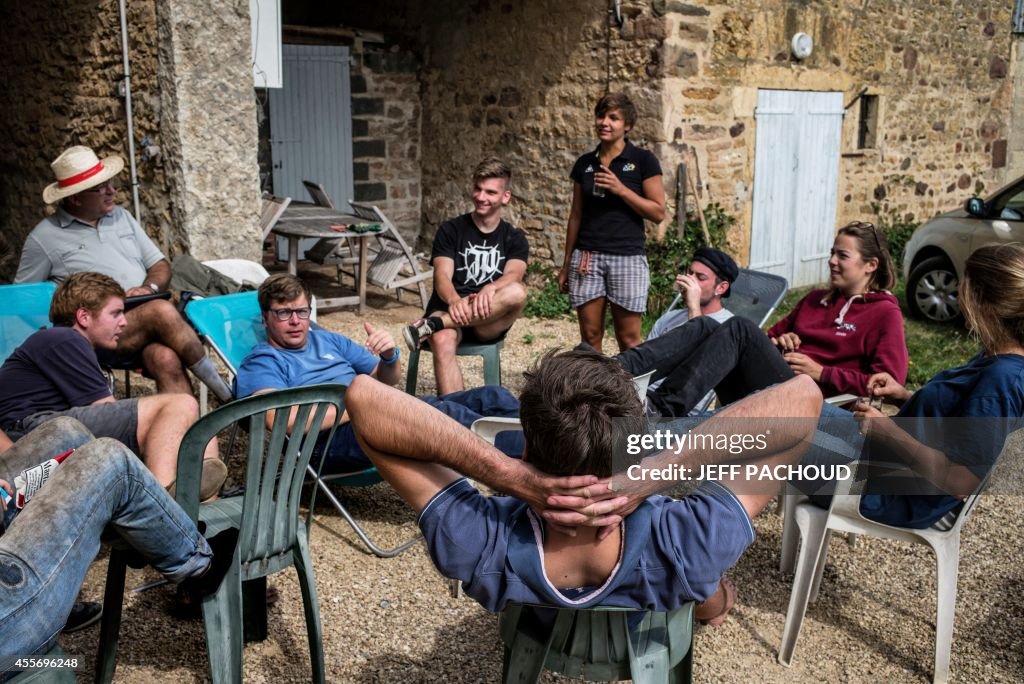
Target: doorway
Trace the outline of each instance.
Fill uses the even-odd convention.
[[[774,90],[759,90],[755,116],[756,130],[750,268],[786,277],[792,288],[820,283],[827,279],[829,254],[835,233],[842,119],[844,113],[842,93]]]

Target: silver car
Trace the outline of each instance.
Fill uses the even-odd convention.
[[[963,208],[938,216],[917,229],[907,243],[904,254],[904,274],[907,283],[906,290],[908,308],[913,317],[938,322],[960,322],[962,318],[957,299],[957,289],[966,259],[976,248],[995,243],[1024,242],[1024,178],[1019,178],[984,200],[976,197],[967,200]]]

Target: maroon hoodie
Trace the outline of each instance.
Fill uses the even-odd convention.
[[[873,373],[888,372],[898,383],[905,383],[908,367],[908,353],[905,341],[903,320],[897,298],[888,292],[872,292],[847,298],[839,293],[832,297],[829,289],[812,290],[797,304],[793,311],[768,330],[769,336],[776,337],[787,332],[797,333],[801,341],[798,352],[805,354],[824,367],[819,384],[826,396],[849,393],[865,396],[867,392],[867,380]]]

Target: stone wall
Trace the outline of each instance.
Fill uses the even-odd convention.
[[[590,0],[542,0],[520,3],[481,0],[471,5],[455,0],[442,0],[421,20],[420,41],[426,47],[423,69],[423,194],[424,240],[429,240],[443,219],[469,210],[470,172],[478,160],[493,153],[504,158],[513,166],[513,201],[507,214],[513,223],[526,230],[536,258],[561,260],[571,195],[568,173],[577,157],[597,144],[592,131],[594,103],[607,87],[626,90],[638,105],[641,119],[631,139],[658,151],[664,138],[661,118],[662,82],[653,77],[659,72],[660,46],[666,24],[644,2],[624,3],[631,18],[623,31],[607,27],[607,4]]]
[[[187,0],[128,2],[129,43],[132,77],[134,127],[142,225],[170,257],[187,250],[202,259],[222,255],[257,257],[259,208],[256,161],[256,115],[249,64],[248,2],[240,0],[220,4],[214,14],[209,4]],[[76,144],[90,145],[100,154],[128,154],[125,104],[116,91],[123,74],[117,2],[84,3],[74,0],[0,3],[0,44],[5,46],[0,62],[0,85],[6,95],[0,103],[0,123],[5,131],[0,146],[0,280],[13,278],[24,237],[45,213],[40,192],[53,179],[49,164],[64,148]],[[124,172],[118,202],[130,207],[129,175]]]
[[[351,82],[352,94],[353,173],[355,200],[377,204],[396,225],[410,244],[414,244],[420,232],[421,220],[421,158],[419,60],[413,52],[395,47],[359,42],[354,48]]]
[[[43,188],[54,180],[49,164],[64,148],[80,143],[94,148],[100,156],[115,154],[127,157],[125,107],[116,89],[123,76],[119,19],[116,2],[83,3],[78,0],[50,0],[46,2],[9,2],[0,4],[0,43],[5,47],[0,62],[0,86],[5,96],[0,101],[0,126],[5,131],[0,143],[0,282],[13,278],[25,236],[46,212],[41,196]],[[133,77],[134,127],[137,141],[159,138],[160,96],[157,83],[156,2],[130,2],[128,15],[133,29],[130,43]],[[138,167],[143,224],[161,247],[166,248],[171,230],[167,182],[161,158],[140,158]],[[122,174],[118,202],[130,206],[128,172]]]
[[[171,218],[174,229],[171,254],[187,252],[199,260],[230,257],[259,260],[261,253],[259,168],[258,163],[258,111],[252,76],[249,0],[230,0],[212,5],[206,0],[160,0],[158,15],[158,31],[160,47],[161,119],[161,145],[171,193]]]
[[[665,136],[671,140],[661,160],[668,170],[696,149],[705,195],[739,217],[731,245],[742,260],[748,254],[756,129],[754,115],[758,88],[843,92],[845,102],[853,102],[860,92],[879,97],[878,140],[872,149],[855,149],[859,106],[849,108],[844,126],[837,223],[883,215],[921,221],[959,205],[973,193],[990,192],[1007,180],[1006,157],[1013,92],[1010,25],[1011,3],[995,0],[951,4],[920,0],[891,3],[716,0],[693,4],[653,0],[652,7],[665,18],[667,33],[662,60],[665,65]],[[798,30],[810,34],[816,43],[812,56],[801,63],[790,55],[790,39]]]

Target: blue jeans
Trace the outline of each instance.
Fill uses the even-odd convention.
[[[794,374],[767,336],[753,322],[737,315],[721,324],[706,316],[701,316],[616,356],[616,360],[635,376],[654,370],[652,382],[663,379],[661,385],[648,392],[648,403],[664,417],[686,416],[711,389],[715,390],[722,405],[727,405],[753,392],[792,378]]]
[[[78,450],[56,469],[36,496],[18,514],[8,511],[5,518],[9,525],[0,538],[0,656],[25,655],[46,652],[64,626],[88,569],[100,549],[100,537],[107,528],[118,534],[173,583],[203,572],[210,564],[211,550],[193,523],[133,453],[120,443],[107,438],[96,439],[76,421],[57,417],[24,437],[0,457],[0,478],[10,481],[20,471],[74,447]]]
[[[510,392],[501,386],[484,386],[477,388],[451,393],[442,397],[424,396],[419,398],[467,428],[476,420],[482,417],[519,417],[519,400]],[[349,473],[369,468],[372,464],[357,442],[351,422],[338,427],[326,455],[322,470],[323,474]],[[524,448],[524,441],[521,431],[508,431],[499,434],[496,443],[497,448],[507,455],[516,458],[521,458]],[[318,445],[313,458],[313,468],[317,467],[322,445]],[[402,429],[401,424],[396,424],[394,429]]]

